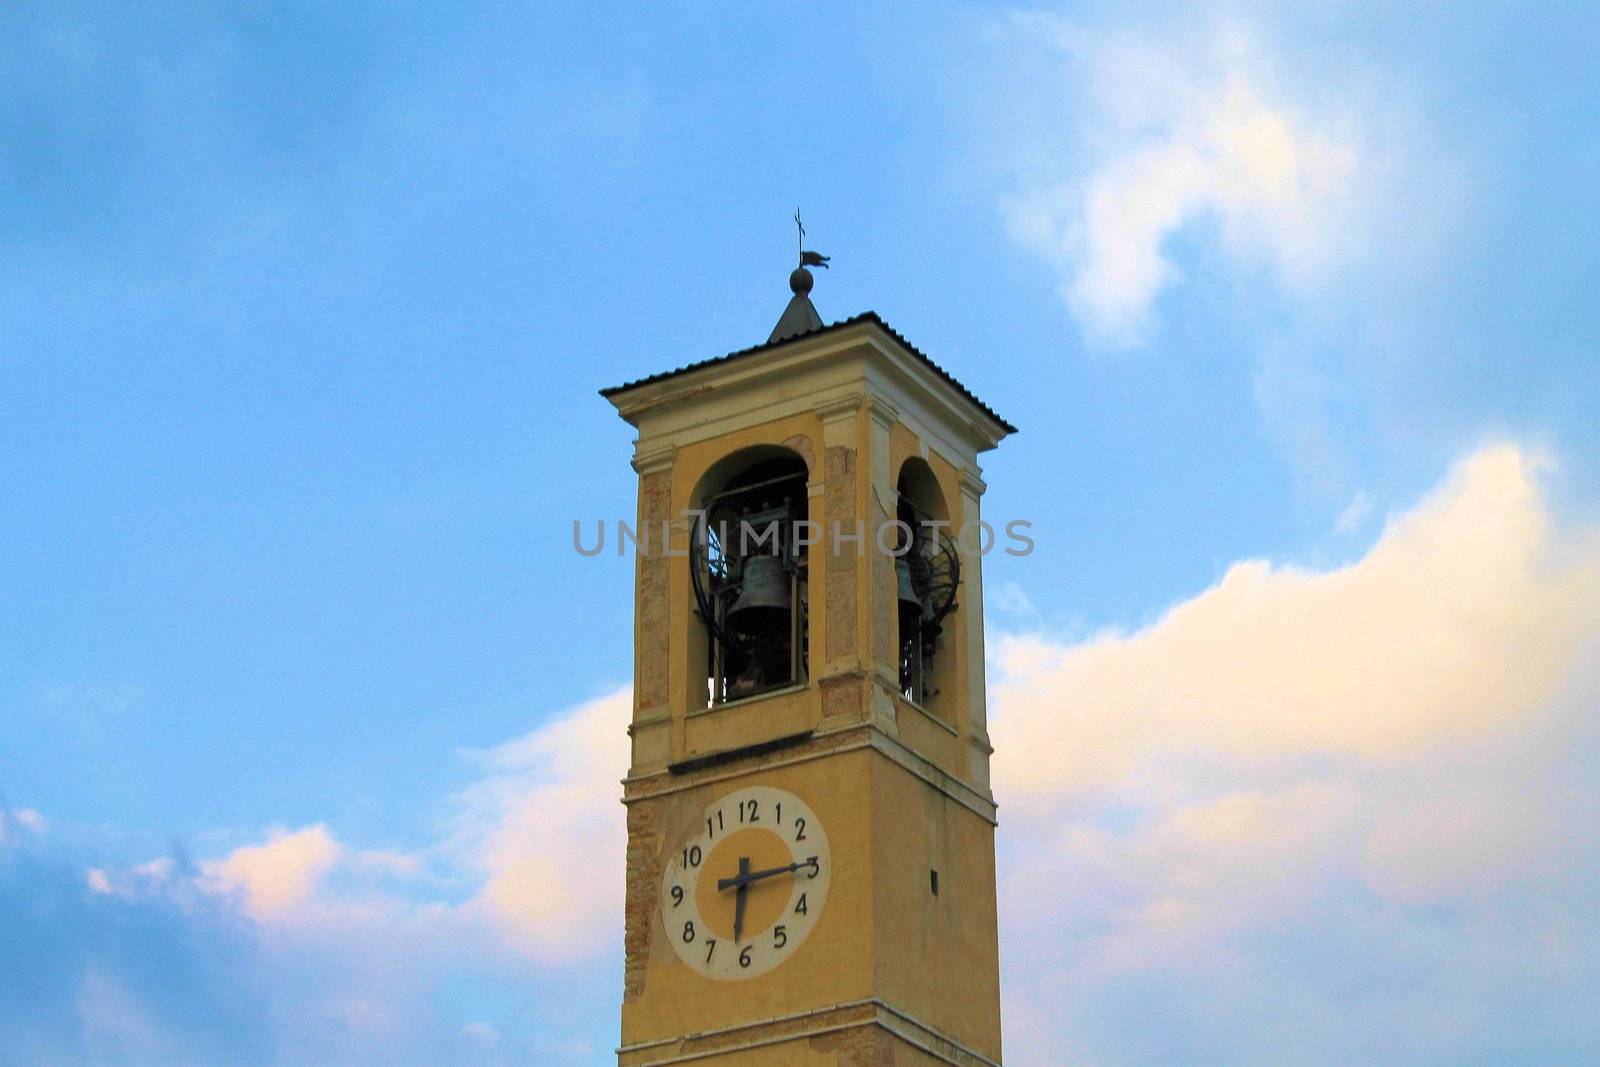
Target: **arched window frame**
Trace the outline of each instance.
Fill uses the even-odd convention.
[[[701,478],[693,495],[690,564],[691,595],[689,609],[697,618],[691,627],[690,670],[704,672],[706,704],[714,706],[752,698],[804,684],[809,671],[808,554],[797,524],[807,519],[809,469],[804,456],[789,447],[757,444],[734,452],[713,463]],[[787,588],[789,616],[786,634],[762,635],[759,641],[737,632],[730,619],[743,593],[750,560],[761,553],[779,557]],[[768,523],[777,527],[769,548]]]
[[[897,546],[896,575],[897,602],[896,625],[900,691],[904,699],[933,712],[946,703],[941,694],[951,681],[943,621],[954,608],[960,580],[960,558],[949,528],[949,509],[936,476],[927,461],[914,455],[903,462],[897,477],[897,519],[910,530],[911,543]],[[902,565],[923,605],[915,627],[908,627],[909,615],[901,598]]]

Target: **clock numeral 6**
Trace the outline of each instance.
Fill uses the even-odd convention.
[[[752,961],[750,954],[750,946],[745,946],[741,951],[739,957],[739,963],[742,968],[747,968],[751,965]]]

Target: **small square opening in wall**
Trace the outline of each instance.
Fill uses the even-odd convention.
[[[939,875],[936,869],[930,869],[930,892],[936,897],[939,893]]]

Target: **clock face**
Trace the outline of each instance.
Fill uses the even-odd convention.
[[[661,894],[661,917],[666,935],[680,959],[695,971],[714,979],[736,981],[763,975],[792,956],[815,926],[823,910],[831,874],[831,859],[826,835],[814,812],[794,794],[772,787],[750,786],[727,794],[705,808],[696,834],[679,843],[668,859]]]

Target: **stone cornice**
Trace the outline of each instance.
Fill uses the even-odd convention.
[[[678,1037],[637,1042],[616,1048],[619,1061],[629,1067],[668,1067],[794,1041],[807,1041],[820,1035],[869,1026],[879,1027],[939,1062],[954,1067],[1000,1067],[999,1063],[884,999],[875,997],[837,1003]]]
[[[675,459],[677,448],[669,444],[646,448],[637,449],[631,462],[634,470],[642,476],[664,470],[670,469]]]
[[[960,488],[963,494],[976,498],[981,498],[987,489],[987,485],[980,476],[978,470],[966,469],[961,472]]]
[[[862,405],[862,398],[858,395],[852,394],[833,399],[814,405],[812,409],[825,423],[853,417]]]
[[[798,764],[848,751],[872,748],[934,789],[992,825],[997,825],[997,807],[992,796],[949,774],[893,736],[886,733],[874,723],[856,721],[818,730],[801,740],[787,753],[782,749],[761,751],[744,760],[733,756],[724,762],[689,773],[677,773],[664,769],[622,779],[625,805],[722,781],[739,778],[770,769]]]

